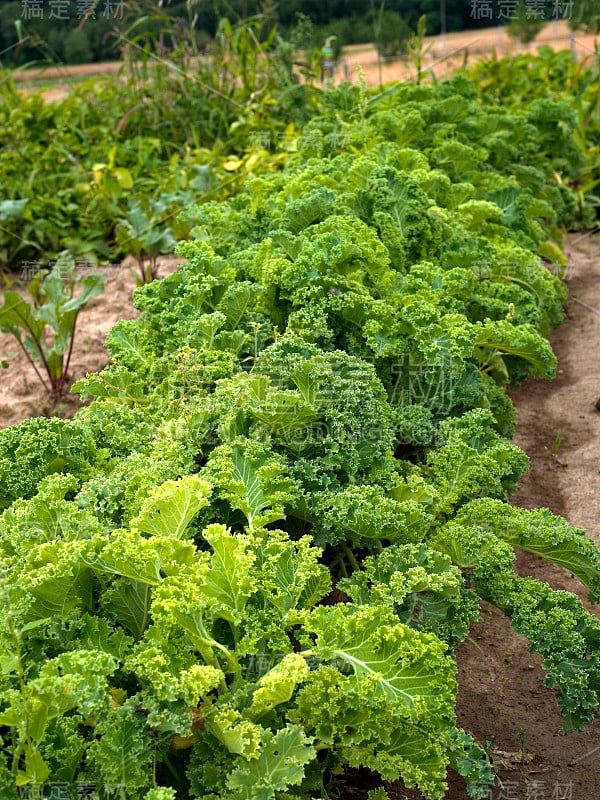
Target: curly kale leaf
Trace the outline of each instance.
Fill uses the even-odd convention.
[[[460,418],[444,420],[439,424],[439,447],[429,452],[426,465],[423,469],[423,475],[434,483],[439,497],[438,513],[442,515],[451,512],[475,497],[487,496],[506,500],[508,496],[516,487],[518,480],[528,470],[528,460],[524,452],[493,431],[493,417],[489,411],[482,409],[474,409]]]
[[[355,547],[369,546],[375,540],[393,542],[419,541],[424,538],[432,525],[433,519],[419,502],[410,497],[402,501],[386,496],[385,492],[375,487],[361,485],[348,487],[336,492],[324,492],[313,495],[311,508],[315,521],[313,535],[319,544],[334,544],[340,541],[348,541]]]
[[[97,738],[90,744],[87,754],[90,772],[98,784],[102,786],[107,793],[118,793],[127,798],[132,798],[151,787],[154,756],[154,748],[151,746],[144,717],[136,713],[133,704],[129,703],[113,710],[111,714],[100,718],[96,728]]]
[[[34,546],[59,541],[65,542],[76,541],[87,538],[103,529],[97,519],[87,511],[78,507],[65,497],[79,489],[78,479],[71,475],[54,474],[43,479],[38,486],[38,493],[29,501],[17,500],[0,515],[0,551],[5,559],[17,562],[28,555]]]
[[[224,800],[276,800],[278,793],[301,783],[304,777],[304,767],[315,758],[316,752],[312,745],[312,740],[306,736],[300,726],[288,725],[275,733],[265,730],[258,758],[236,768],[228,778],[229,793],[224,796]]]
[[[167,480],[175,480],[181,475],[190,471],[189,455],[179,446],[174,453],[161,454],[161,443],[157,436],[152,455],[144,451],[135,452],[125,458],[117,459],[105,467],[105,471],[84,483],[75,500],[79,506],[89,509],[98,519],[108,527],[116,527],[127,524],[130,519],[138,514],[144,501],[151,490]]]
[[[250,528],[259,528],[285,517],[285,508],[295,506],[298,502],[300,494],[297,484],[289,475],[289,468],[283,456],[275,454],[262,444],[248,439],[236,438],[229,444],[224,444],[213,450],[206,465],[201,472],[201,476],[217,489],[219,496],[226,500],[233,508],[242,511]]]
[[[452,565],[450,558],[422,545],[391,545],[375,556],[369,556],[363,561],[362,569],[354,572],[350,578],[339,581],[336,587],[347,593],[355,603],[370,605],[383,603],[393,609],[402,623],[414,629],[433,633],[455,647],[466,637],[471,621],[478,618],[478,599],[474,592],[465,588],[460,571]]]
[[[476,343],[481,370],[499,374],[501,380],[503,372],[508,379],[508,371],[502,367],[502,359],[503,355],[515,356],[525,361],[531,375],[537,375],[553,379],[556,369],[556,358],[553,353],[550,344],[530,325],[513,326],[507,319],[498,321],[487,321],[483,323]]]
[[[142,503],[139,514],[130,520],[130,524],[133,529],[143,533],[166,537],[183,538],[191,521],[201,509],[208,505],[211,488],[208,483],[195,476],[187,476],[176,481],[168,481],[153,489]]]
[[[96,447],[88,427],[78,421],[41,417],[26,420],[20,424],[0,431],[0,508],[6,508],[17,498],[28,498],[33,496],[41,480],[48,475],[55,473],[71,474],[81,480],[89,479],[95,473]]]
[[[476,525],[467,526],[451,521],[430,542],[431,546],[445,553],[460,567],[472,569],[472,578],[479,595],[499,607],[510,619],[514,629],[529,640],[531,651],[541,654],[543,667],[547,674],[546,685],[557,690],[557,701],[565,717],[564,730],[578,729],[591,720],[600,700],[600,624],[595,616],[585,610],[580,600],[573,594],[563,591],[556,591],[542,581],[516,576],[513,570],[514,552],[512,546],[484,526]]]
[[[551,513],[548,509],[537,509],[529,510],[511,507],[497,500],[483,499],[473,501],[462,507],[454,519],[458,524],[475,526],[494,533],[498,538],[521,550],[535,554],[562,567],[579,579],[589,591],[590,602],[600,602],[600,552],[594,542],[586,537],[583,529],[573,527],[564,519]]]
[[[390,452],[393,442],[393,430],[385,390],[378,378],[374,367],[357,358],[340,351],[324,353],[316,347],[291,334],[287,334],[263,351],[255,369],[260,373],[267,376],[280,392],[275,398],[283,397],[287,392],[300,412],[303,423],[302,428],[285,437],[275,435],[275,442],[292,458],[318,459],[324,468],[350,476],[367,469]],[[270,394],[266,393],[265,404],[268,409]],[[310,420],[313,413],[317,417],[315,421]]]
[[[392,610],[384,606],[365,606],[337,605],[317,608],[307,619],[304,639],[314,655],[324,663],[312,673],[298,694],[296,710],[290,715],[292,720],[300,723],[352,766],[364,765],[377,770],[387,781],[402,777],[408,786],[416,784],[431,798],[441,798],[444,794],[449,728],[453,727],[455,698],[454,665],[445,652],[445,646],[435,637],[414,631],[399,624]],[[375,721],[387,717],[387,725],[382,727]]]

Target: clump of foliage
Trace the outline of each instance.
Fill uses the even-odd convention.
[[[592,33],[596,34],[600,33],[600,9],[594,0],[583,0],[575,6],[569,20],[569,27],[573,30],[582,30],[588,33]]]
[[[519,0],[514,13],[507,27],[507,31],[509,35],[523,44],[527,44],[533,41],[546,25],[546,21],[544,17],[544,9],[533,9],[524,2],[524,0]]]
[[[121,221],[117,230],[117,241],[122,244],[123,248],[132,251],[138,263],[139,275],[138,283],[143,284],[155,280],[158,276],[158,257],[162,254],[172,252],[175,245],[175,241],[169,228],[165,228],[158,217],[161,210],[165,213],[162,204],[154,204],[155,208],[148,213],[144,212],[138,201],[129,202],[129,206],[125,219]]]
[[[0,265],[13,268],[24,260],[49,261],[66,248],[75,258],[111,261],[130,254],[142,260],[141,271],[151,268],[156,249],[164,251],[172,240],[188,237],[190,227],[174,220],[181,208],[208,199],[222,199],[239,190],[243,178],[279,168],[293,150],[299,127],[308,120],[321,90],[302,83],[295,71],[295,50],[279,36],[268,16],[258,15],[239,25],[221,21],[212,59],[202,56],[196,47],[193,28],[178,31],[178,44],[165,58],[159,33],[134,29],[135,39],[125,36],[133,52],[117,74],[89,80],[73,88],[65,99],[46,104],[42,89],[22,94],[8,72],[0,72],[0,181],[4,194],[0,207]],[[153,226],[164,232],[158,245],[139,214],[148,215]]]
[[[69,389],[68,374],[78,316],[90,300],[104,290],[104,276],[99,274],[88,275],[81,280],[81,275],[75,273],[75,263],[68,253],[63,253],[55,263],[51,271],[40,269],[30,282],[27,289],[31,302],[15,291],[2,291],[3,303],[0,307],[0,330],[12,334],[46,390],[52,398],[58,398]],[[48,338],[48,327],[52,332]]]
[[[473,799],[486,797],[493,776],[483,750],[457,725],[455,649],[465,638],[483,599],[499,607],[540,656],[568,729],[580,729],[600,707],[600,623],[575,596],[514,572],[518,550],[538,554],[577,577],[594,603],[600,598],[600,554],[583,532],[547,511],[514,509],[506,502],[527,469],[527,456],[511,443],[515,413],[503,389],[530,374],[552,378],[556,363],[545,334],[563,319],[564,286],[539,258],[551,254],[560,264],[559,233],[578,210],[567,184],[585,163],[576,135],[576,118],[566,103],[541,101],[510,111],[480,103],[475,85],[460,77],[436,86],[402,86],[374,96],[349,87],[326,94],[326,112],[310,121],[283,172],[253,178],[228,202],[206,202],[183,213],[192,234],[178,249],[188,262],[178,272],[136,290],[139,319],[119,322],[107,338],[112,364],[75,387],[93,402],[71,423],[26,424],[0,433],[0,470],[12,479],[1,497],[0,531],[2,668],[0,672],[0,784],[9,800],[22,788],[81,782],[104,798],[298,800],[322,795],[346,767],[368,767],[386,780],[401,779],[431,800],[444,797],[448,767],[460,772]],[[13,450],[20,430],[27,434],[22,449]]]
[[[500,61],[479,62],[469,72],[481,94],[485,94],[486,102],[492,101],[506,108],[521,112],[530,106],[543,111],[544,115],[556,114],[557,110],[554,101],[559,100],[568,103],[575,126],[573,134],[586,163],[578,167],[576,175],[565,169],[562,162],[559,169],[560,183],[567,183],[576,192],[577,212],[577,226],[594,227],[597,221],[600,204],[600,168],[600,95],[598,88],[600,77],[600,57],[597,52],[576,63],[570,51],[555,52],[549,47],[541,47],[538,56],[522,55]],[[529,165],[522,165],[515,174],[535,176]]]

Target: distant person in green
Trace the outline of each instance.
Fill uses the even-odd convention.
[[[333,41],[336,37],[334,36],[328,36],[325,41],[322,51],[322,78],[323,82],[332,81],[335,75],[336,61],[334,56]]]

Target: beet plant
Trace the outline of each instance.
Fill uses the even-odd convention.
[[[63,253],[50,270],[40,269],[28,285],[29,301],[16,291],[2,291],[3,303],[0,307],[0,330],[13,335],[26,359],[30,363],[41,383],[53,399],[63,396],[68,389],[68,376],[78,316],[92,298],[103,292],[105,276],[97,274],[85,276],[82,281],[75,271],[75,262],[67,253]],[[82,289],[76,294],[78,288]]]

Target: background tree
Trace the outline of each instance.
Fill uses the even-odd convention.
[[[391,57],[400,55],[406,53],[408,42],[412,34],[411,28],[403,18],[395,11],[385,10],[381,16],[381,25],[379,34],[378,47],[378,51],[382,57]]]
[[[570,20],[570,26],[573,31],[579,29],[596,34],[600,33],[600,0],[577,0],[573,5],[573,14]]]
[[[524,0],[520,0],[517,6],[515,14],[508,25],[507,29],[508,35],[524,44],[532,42],[545,26],[547,21],[544,17],[544,9],[540,9],[534,8],[525,3]]]

